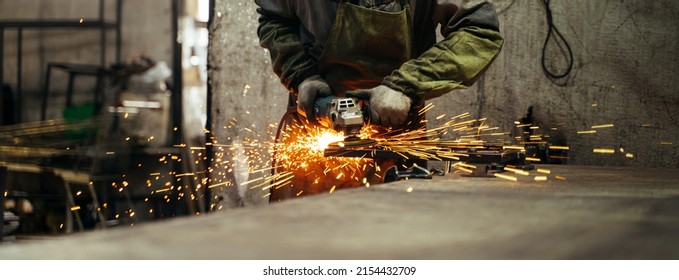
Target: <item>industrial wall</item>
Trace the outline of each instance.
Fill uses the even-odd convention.
[[[554,23],[571,46],[574,57],[573,71],[563,79],[551,80],[545,77],[541,68],[541,53],[548,28],[542,1],[499,1],[496,7],[500,10],[503,32],[507,39],[503,52],[486,75],[485,82],[479,90],[479,101],[468,104],[492,120],[501,121],[504,128],[511,128],[510,120],[524,116],[528,107],[533,106],[537,124],[570,146],[569,163],[576,164],[610,165],[679,168],[679,127],[677,123],[679,116],[679,96],[676,91],[679,82],[676,78],[679,70],[676,66],[679,61],[677,50],[679,46],[679,1],[551,1]],[[567,68],[562,49],[552,41],[547,44],[546,66],[556,73]],[[616,154],[594,154],[594,148],[615,149]],[[593,130],[592,126],[614,124],[612,128],[593,129],[598,133],[577,133]],[[446,102],[455,96],[450,96],[438,102]]]
[[[679,2],[668,0],[650,1],[590,1],[584,0],[552,1],[553,22],[573,51],[573,68],[565,77],[554,79],[543,74],[541,59],[544,44],[549,28],[543,1],[515,1],[493,1],[499,14],[506,42],[502,52],[483,78],[472,88],[453,92],[432,101],[436,106],[430,113],[430,126],[438,125],[434,117],[445,113],[450,116],[467,112],[478,118],[488,117],[488,123],[510,133],[508,139],[518,135],[514,121],[525,117],[529,107],[533,107],[533,132],[556,145],[570,146],[567,164],[679,168],[679,129],[677,125],[679,100],[676,90],[678,84]],[[209,64],[213,99],[212,110],[213,124],[211,128],[218,142],[227,146],[260,134],[264,141],[271,141],[266,131],[270,124],[276,124],[285,111],[288,94],[272,73],[268,52],[258,46],[256,6],[253,1],[216,1],[215,17],[210,29],[211,37]],[[565,73],[568,68],[568,53],[564,41],[554,35],[546,45],[545,66],[552,72]],[[258,202],[261,192],[245,195],[245,204]],[[237,188],[231,188],[230,197],[237,197]],[[594,149],[607,149],[608,153],[594,153]],[[224,170],[223,178],[235,177]],[[251,191],[240,189],[240,195]],[[232,118],[239,120],[235,127]]]
[[[52,62],[85,63],[98,65],[100,61],[100,32],[96,29],[50,29],[23,29],[22,83],[23,121],[34,121],[39,119],[39,104],[47,63]],[[157,61],[166,61],[171,68],[172,41],[170,1],[147,0],[123,1],[122,16],[122,41],[121,58],[124,62],[140,55],[145,55]],[[96,19],[99,15],[99,1],[87,0],[0,0],[0,21],[21,20],[33,20]],[[6,29],[4,33],[4,81],[16,91],[17,67],[17,29]],[[58,106],[48,106],[48,119],[60,117],[66,89],[67,76],[59,71],[54,71],[51,88],[50,101]],[[112,28],[107,34],[107,42],[106,62],[108,66],[115,62],[115,33]],[[115,0],[104,0],[106,20],[115,21]],[[77,85],[85,91],[94,89],[94,79],[85,77],[77,81]],[[74,102],[91,100],[90,95],[76,95]]]

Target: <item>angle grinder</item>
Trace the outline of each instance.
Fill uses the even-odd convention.
[[[364,125],[368,115],[366,111],[362,109],[358,99],[354,98],[331,96],[327,97],[319,98],[314,105],[314,112],[317,122],[322,125],[338,131],[344,132],[345,138],[343,142],[339,142],[331,143],[328,148],[332,149],[346,147],[365,147],[375,145],[377,141],[370,139],[360,139],[360,131]]]

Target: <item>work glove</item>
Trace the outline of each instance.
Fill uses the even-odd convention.
[[[386,127],[399,128],[403,125],[407,118],[412,104],[412,99],[401,92],[394,90],[389,87],[384,85],[380,85],[371,89],[365,89],[346,92],[347,97],[351,97],[369,101],[369,107],[370,111],[371,123]]]
[[[329,96],[332,94],[330,86],[318,75],[314,75],[301,82],[298,87],[298,96],[297,109],[298,113],[307,118],[310,123],[317,124],[314,113],[314,105],[316,100],[320,98]]]

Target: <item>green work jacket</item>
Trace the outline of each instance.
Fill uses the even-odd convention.
[[[416,100],[424,100],[436,97],[456,89],[466,88],[473,84],[498,55],[504,42],[499,30],[499,22],[492,4],[485,2],[474,5],[463,5],[456,3],[468,1],[438,0],[409,0],[412,10],[414,58],[407,61],[383,79],[383,84],[402,92]],[[306,78],[319,73],[318,62],[333,24],[339,3],[338,0],[255,0],[260,17],[258,30],[261,46],[269,50],[271,57],[274,71],[289,90],[295,92],[298,85]],[[443,40],[437,42],[436,30],[439,26]]]

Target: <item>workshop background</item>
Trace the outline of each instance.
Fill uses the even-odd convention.
[[[74,29],[70,28],[24,28],[22,54],[19,58],[17,47],[17,28],[5,28],[4,33],[4,82],[16,90],[17,85],[17,59],[22,59],[22,111],[21,120],[27,122],[39,120],[40,115],[28,108],[40,108],[45,74],[45,65],[49,62],[67,62],[98,63],[100,58],[100,30],[93,28]],[[170,1],[157,1],[144,0],[121,6],[123,19],[120,23],[123,36],[120,51],[122,60],[130,60],[136,56],[145,55],[159,61],[172,62],[171,8]],[[32,0],[23,1],[4,0],[0,2],[0,20],[32,20],[95,19],[99,17],[99,1],[79,0],[60,0],[54,1]],[[50,96],[50,102],[63,105],[65,96],[59,93],[65,91],[67,84],[66,74],[56,72],[51,83],[56,94]],[[115,42],[115,30],[107,27],[106,32],[107,40],[105,57],[107,64],[114,63],[116,53]],[[115,10],[116,1],[104,1],[104,10],[107,21],[114,22],[116,17]],[[48,106],[47,118],[52,119],[61,117],[60,107]],[[94,83],[93,79],[84,78],[76,85],[84,89],[93,87]],[[76,103],[87,100],[90,96],[82,94],[74,96]]]
[[[652,167],[679,168],[678,126],[679,114],[678,76],[679,50],[679,4],[675,1],[550,1],[553,23],[563,37],[553,34],[547,44],[544,58],[547,69],[556,74],[568,74],[561,78],[550,78],[543,73],[542,56],[549,27],[543,1],[515,1],[491,1],[498,12],[505,44],[499,56],[478,83],[466,90],[458,90],[431,101],[436,106],[427,114],[430,127],[435,127],[447,119],[435,120],[441,113],[450,116],[468,112],[475,118],[487,118],[490,126],[500,126],[500,131],[516,132],[516,121],[526,117],[529,109],[533,108],[533,123],[540,128],[535,133],[549,136],[548,140],[554,144],[569,147],[567,163],[577,165]],[[216,16],[210,28],[211,34],[209,64],[209,75],[213,92],[212,131],[221,143],[232,143],[263,132],[269,123],[277,123],[286,109],[288,93],[272,72],[268,53],[258,46],[256,6],[253,1],[217,1],[215,9]],[[233,117],[251,124],[255,132],[235,129],[223,129]],[[261,194],[257,190],[246,198],[250,204],[262,203]],[[569,56],[563,40],[567,41],[573,56],[573,67],[569,69]],[[614,149],[615,154],[599,154],[592,151],[599,148]],[[591,127],[610,124],[614,127],[597,129]]]
[[[69,233],[107,221],[110,226],[205,213],[214,210],[267,205],[267,190],[247,186],[256,175],[248,172],[251,163],[271,165],[267,149],[255,156],[242,145],[254,139],[270,143],[287,104],[288,93],[272,71],[269,53],[258,45],[256,4],[250,0],[146,0],[124,1],[118,14],[118,0],[0,0],[2,103],[1,167],[7,163],[6,197],[17,209],[25,199],[32,201],[32,220],[21,225],[41,234]],[[494,1],[506,42],[498,58],[475,85],[430,101],[436,106],[427,114],[430,128],[443,123],[436,116],[469,113],[476,119],[485,118],[490,126],[497,126],[511,140],[525,135],[516,125],[530,120],[532,132],[553,145],[569,149],[552,163],[579,166],[606,166],[662,169],[673,173],[679,166],[678,88],[679,2],[670,0],[646,1],[550,1],[548,11],[543,1]],[[63,154],[46,158],[55,142],[26,146],[37,143],[30,132],[45,129],[42,120],[57,122],[74,116],[80,121],[96,120],[97,136],[92,149],[83,144],[61,147]],[[97,101],[92,93],[99,91],[96,75],[104,68],[109,71],[100,106],[103,117],[94,119],[89,104]],[[61,23],[67,18],[69,27],[19,26],[11,21],[53,21]],[[111,201],[108,205],[91,205],[84,197],[96,193]],[[65,130],[59,140],[82,140],[83,131]],[[110,217],[90,217],[108,207]],[[57,63],[75,63],[89,66],[84,70]],[[72,101],[67,104],[69,83],[73,88]],[[563,77],[546,76],[544,68]],[[83,178],[70,183],[72,172]],[[97,24],[97,18],[103,14],[106,24]],[[56,160],[60,168],[44,167]],[[138,101],[133,105],[124,105],[123,100]],[[20,157],[19,167],[10,162]],[[40,216],[41,211],[59,213]],[[69,72],[76,77],[70,84]],[[188,196],[200,198],[185,202]],[[612,152],[598,153],[597,148]],[[551,12],[551,26],[546,13]]]
[[[52,234],[69,232],[109,225],[130,224],[201,212],[203,207],[177,202],[185,193],[164,185],[176,181],[176,174],[186,174],[198,168],[198,164],[185,164],[198,160],[199,156],[190,152],[186,145],[204,147],[207,86],[207,56],[209,1],[199,0],[173,1],[75,0],[29,0],[25,1],[1,0],[0,5],[0,75],[3,86],[1,103],[0,167],[7,170],[1,179],[7,209],[17,213],[26,204],[25,213],[18,213],[22,221],[20,232],[26,234]],[[192,181],[200,182],[201,178],[186,178],[186,182],[196,188]],[[94,195],[98,195],[101,205],[92,204]],[[154,190],[166,189],[165,194]]]

